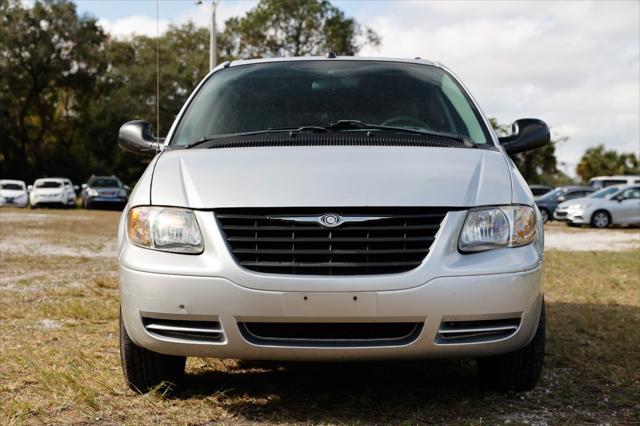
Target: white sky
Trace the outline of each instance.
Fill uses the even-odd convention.
[[[569,141],[559,146],[557,152],[565,172],[574,175],[575,165],[586,148],[601,143],[612,149],[640,154],[640,2],[636,0],[618,1],[557,1],[386,1],[345,0],[333,2],[350,16],[377,31],[383,43],[378,49],[366,48],[362,56],[419,57],[440,61],[454,70],[467,85],[487,115],[506,123],[522,117],[534,117],[544,119],[556,134],[570,137]],[[132,33],[154,35],[156,31],[156,1],[101,1],[79,0],[79,10],[99,18],[105,29],[117,36],[126,36]],[[207,6],[197,6],[191,1],[160,1],[160,31],[171,23],[178,24],[191,20],[202,26],[208,25]],[[219,26],[229,17],[241,14],[253,6],[255,1],[222,0],[218,10]]]

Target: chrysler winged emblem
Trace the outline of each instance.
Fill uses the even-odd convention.
[[[315,215],[310,215],[306,216],[302,215],[298,216],[269,216],[269,219],[293,222],[312,223],[316,223],[324,227],[330,228],[334,228],[346,223],[351,223],[362,222],[386,219],[390,217],[386,216],[344,216],[333,213],[327,213],[319,216]]]

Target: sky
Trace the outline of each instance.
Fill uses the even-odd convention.
[[[562,170],[574,176],[575,167],[586,148],[603,143],[610,149],[640,154],[640,0],[611,1],[480,1],[343,0],[331,2],[360,23],[375,30],[383,40],[378,48],[365,48],[359,55],[412,58],[417,56],[445,64],[459,76],[477,100],[488,117],[496,117],[502,123],[510,123],[518,118],[533,117],[545,120],[555,135],[569,137],[568,141],[558,145],[557,154]],[[127,37],[133,33],[151,35],[156,34],[156,6],[158,6],[158,27],[162,33],[170,24],[180,24],[191,20],[201,26],[208,26],[209,0],[198,6],[191,0],[142,0],[77,0],[79,13],[93,15],[107,31],[118,37]],[[243,14],[257,3],[253,0],[221,0],[217,14],[217,23],[221,28],[226,18]]]

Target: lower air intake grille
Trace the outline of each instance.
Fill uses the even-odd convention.
[[[198,321],[180,320],[160,319],[144,317],[142,319],[145,330],[150,334],[162,337],[195,341],[219,343],[224,341],[224,336],[222,328],[218,321]]]
[[[467,321],[446,321],[442,322],[436,338],[436,343],[443,344],[451,344],[468,343],[485,342],[503,339],[512,335],[516,332],[520,324],[520,318],[515,318],[511,319],[489,320]]]
[[[423,323],[277,323],[255,322],[241,322],[238,326],[244,338],[249,342],[260,345],[345,347],[354,346],[389,346],[410,343],[416,339],[423,327]]]
[[[398,273],[412,270],[421,264],[428,252],[447,210],[440,208],[352,208],[300,209],[287,208],[283,209],[219,209],[216,214],[225,238],[237,262],[242,266],[253,271],[283,274],[322,275],[365,275]],[[320,218],[334,216],[339,224],[333,227],[325,226]]]

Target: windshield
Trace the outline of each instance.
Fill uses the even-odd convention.
[[[58,188],[62,186],[63,185],[59,182],[55,181],[44,181],[36,183],[35,187],[38,188]]]
[[[1,184],[0,188],[4,190],[24,190],[24,186],[14,183],[4,183],[2,184]]]
[[[462,135],[477,144],[485,144],[489,139],[480,115],[460,86],[442,69],[426,65],[375,61],[345,61],[327,60],[266,63],[230,67],[216,72],[200,89],[179,123],[172,145],[188,145],[200,139],[222,135],[258,131],[273,128],[295,128],[303,126],[327,126],[340,120],[356,120],[372,124]]]
[[[120,187],[119,181],[115,179],[109,178],[98,178],[98,179],[91,180],[88,186],[94,188],[109,188]]]
[[[597,191],[588,196],[591,198],[605,198],[605,197],[614,193],[620,190],[620,188],[618,187],[607,187],[607,188]]]

